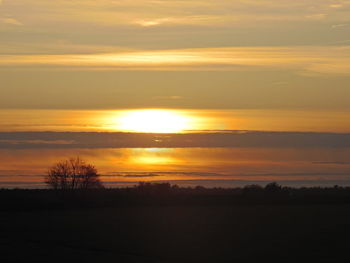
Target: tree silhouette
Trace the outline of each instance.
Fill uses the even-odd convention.
[[[50,168],[49,169],[45,178],[45,183],[49,185],[52,188],[58,190],[78,190],[102,188],[102,184],[99,178],[101,176],[97,173],[97,169],[91,164],[87,164],[82,160],[78,157],[74,158],[71,158],[67,160],[57,163]]]

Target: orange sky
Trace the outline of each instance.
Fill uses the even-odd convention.
[[[64,149],[60,150],[50,149],[35,150],[31,149],[21,150],[0,150],[0,184],[10,183],[30,187],[29,182],[38,185],[43,185],[43,175],[47,172],[47,167],[59,160],[79,154],[81,158],[94,164],[102,175],[102,180],[106,183],[136,183],[140,181],[150,181],[197,180],[200,185],[200,180],[231,181],[231,187],[243,180],[247,183],[277,181],[289,182],[295,185],[302,185],[302,181],[311,182],[315,185],[324,185],[328,182],[333,183],[337,180],[339,184],[348,184],[350,179],[349,170],[350,166],[349,149],[297,149],[287,148],[283,149],[253,148],[204,148],[148,149],[133,148],[135,149]]]
[[[238,173],[256,181],[260,178],[270,179],[277,173],[289,173],[282,178],[311,180],[343,180],[344,174],[349,172],[347,145],[347,135],[328,133],[350,133],[350,87],[350,2],[343,0],[234,0],[132,0],[54,0],[0,0],[0,181],[30,180],[23,174],[35,175],[43,172],[49,163],[61,158],[79,154],[96,163],[104,173],[112,170],[116,161],[117,171],[145,173],[155,171],[164,173],[156,178],[181,179],[215,178],[238,179]],[[194,148],[159,150],[116,149],[107,151],[106,139],[88,144],[87,137],[80,147],[103,147],[92,150],[73,148],[75,138],[66,138],[64,132],[147,132],[161,133],[222,132],[229,130],[267,131],[267,136],[271,135],[273,146],[257,150],[249,149],[249,140],[239,149],[231,148],[235,141],[214,142],[227,148],[218,149],[206,148],[199,150]],[[306,145],[301,145],[302,138],[288,133],[278,134],[295,139],[282,147],[273,141],[277,133],[271,131],[315,132],[315,141],[312,134],[307,134]],[[20,131],[63,132],[56,139],[44,133],[21,137]],[[118,136],[112,140],[119,148],[123,143]],[[200,136],[187,138],[193,147]],[[298,160],[293,150],[293,142],[295,150],[306,160]],[[138,180],[138,177],[119,177],[120,180]],[[206,177],[202,174],[214,171],[219,175]],[[317,148],[316,142],[323,146],[319,153],[310,148]],[[42,159],[39,148],[48,150]],[[186,147],[185,141],[172,145]],[[149,138],[152,146],[159,139]],[[167,145],[165,134],[160,140]],[[202,146],[211,145],[209,138]],[[259,140],[268,140],[258,134]],[[95,134],[90,137],[98,140]]]
[[[33,0],[0,0],[0,72],[1,86],[0,109],[130,109],[141,108],[208,109],[304,110],[349,111],[350,59],[350,5],[348,1],[338,0],[289,1],[285,0],[220,0],[159,1],[147,0],[121,1],[117,0],[59,0],[55,1]]]
[[[110,110],[19,110],[4,110],[0,111],[0,131],[106,131],[115,132],[119,131],[128,132],[190,132],[206,130],[243,130],[290,131],[335,132],[350,132],[350,124],[348,121],[349,111],[337,111],[315,110],[311,111],[299,110],[178,110],[156,109]]]

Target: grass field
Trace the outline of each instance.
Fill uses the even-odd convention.
[[[233,206],[223,205],[221,206],[141,206],[106,208],[92,208],[73,210],[41,210],[25,212],[1,212],[1,232],[0,243],[2,250],[1,258],[9,262],[24,262],[30,259],[51,261],[78,260],[94,262],[183,262],[256,262],[268,260],[268,262],[346,262],[350,257],[347,250],[350,238],[350,205],[253,205]]]

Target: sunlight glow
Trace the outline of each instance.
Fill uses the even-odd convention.
[[[138,132],[159,133],[174,133],[181,132],[185,130],[190,128],[189,118],[177,112],[169,110],[162,110],[154,109],[152,110],[142,110],[126,111],[123,115],[119,117],[117,121],[118,123],[116,128],[126,131]]]

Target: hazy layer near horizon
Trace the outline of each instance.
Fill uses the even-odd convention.
[[[120,186],[131,185],[141,181],[163,181],[185,185],[195,185],[231,187],[255,183],[265,184],[271,181],[275,181],[288,185],[301,186],[346,185],[350,185],[350,133],[277,132],[257,131],[224,131],[212,133],[187,133],[173,134],[77,132],[0,132],[0,187],[17,187],[32,188],[43,187],[43,177],[50,166],[58,161],[72,157],[79,156],[97,167],[106,186]]]

